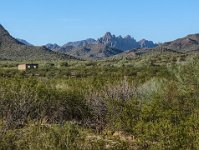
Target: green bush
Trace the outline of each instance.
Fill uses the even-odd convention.
[[[24,79],[15,78],[11,80],[9,79],[1,79],[0,82],[0,118],[5,120],[7,127],[18,126],[24,125],[29,119],[34,120],[40,120],[45,118],[49,122],[55,123],[56,122],[60,123],[69,120],[81,120],[85,119],[89,117],[89,109],[83,96],[79,93],[74,91],[70,91],[58,90],[54,88],[46,83],[38,81],[32,78]]]
[[[69,63],[67,62],[61,62],[60,65],[62,67],[68,67],[69,65]]]

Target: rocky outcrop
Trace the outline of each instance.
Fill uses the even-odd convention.
[[[109,32],[108,31],[105,35],[97,40],[98,43],[112,47],[123,50],[123,51],[136,48],[139,48],[139,43],[135,42],[137,41],[129,35],[123,38],[122,36],[118,36],[118,37],[114,35],[113,35]]]
[[[159,45],[153,43],[153,41],[150,41],[143,39],[138,42],[139,44],[139,48],[153,48]]]

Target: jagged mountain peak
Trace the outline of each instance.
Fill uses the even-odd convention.
[[[108,42],[115,38],[115,35],[113,35],[109,32],[106,32],[103,37],[99,38],[98,41],[98,42],[104,44],[102,43]]]
[[[129,35],[125,36],[125,37],[112,35],[110,32],[107,32],[104,36],[98,39],[98,43],[112,47],[123,50],[123,51],[139,48],[151,48],[156,46],[157,45],[152,42],[153,41],[142,40],[138,42],[131,36]]]
[[[143,39],[142,39],[138,42],[144,42],[149,40]]]
[[[104,36],[104,37],[108,37],[106,36],[111,37],[112,37],[112,36],[111,32],[106,32]]]
[[[128,35],[123,38],[127,39],[131,39],[133,38],[129,35]]]
[[[156,43],[155,45],[153,41],[149,41],[145,39],[143,39],[138,42],[141,49],[142,48],[152,48],[158,46]]]

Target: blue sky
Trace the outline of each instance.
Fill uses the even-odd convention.
[[[15,37],[24,39],[35,45],[43,45],[49,43],[57,43],[61,45],[67,42],[85,39],[90,37],[95,38],[101,37],[105,32],[109,31],[114,34],[124,36],[128,34],[139,40],[143,38],[159,42],[169,41],[193,33],[199,33],[199,0],[0,0],[1,3],[0,8],[0,23]]]

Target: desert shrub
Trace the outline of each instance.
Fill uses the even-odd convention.
[[[88,62],[84,65],[89,66],[96,66],[97,64],[97,62],[91,61],[89,62]]]
[[[60,149],[58,150],[66,149],[70,149],[74,150],[79,149],[93,149],[97,150],[106,149],[132,149],[133,146],[135,146],[135,143],[131,143],[126,139],[124,140],[125,137],[116,137],[112,136],[106,137],[100,134],[96,134],[87,129],[83,129],[83,128],[71,122],[67,122],[61,125],[55,124],[46,124],[45,122],[41,123],[40,122],[34,123],[29,122],[23,129],[11,130],[7,130],[6,132],[2,132],[0,135],[0,149],[18,149],[22,150],[31,149],[47,149]]]
[[[137,88],[135,84],[129,83],[127,78],[125,78],[121,81],[119,81],[114,84],[110,83],[101,88],[100,87],[100,91],[91,91],[86,97],[87,101],[88,101],[93,113],[94,117],[93,121],[96,121],[96,128],[99,129],[103,126],[105,127],[105,124],[108,124],[109,127],[113,127],[115,129],[123,129],[127,131],[129,128],[128,129],[124,127],[123,126],[124,122],[123,121],[125,115],[132,115],[136,110],[129,111],[129,107],[134,107],[134,103],[136,106],[137,101],[131,100],[136,97],[137,92]],[[125,124],[131,124],[130,120],[125,120],[125,121],[129,122]]]
[[[0,149],[52,149],[80,149],[81,147],[81,141],[84,141],[84,136],[85,135],[81,134],[81,130],[75,125],[70,123],[66,123],[62,126],[58,125],[53,125],[43,124],[31,123],[33,124],[28,124],[22,131],[21,129],[15,130],[9,130],[5,132],[0,135]]]
[[[80,94],[74,91],[65,91],[57,90],[52,87],[46,83],[40,82],[32,78],[28,79],[22,79],[16,78],[11,80],[0,80],[0,94],[1,92],[0,99],[0,115],[1,119],[5,120],[7,127],[18,126],[24,125],[29,119],[38,120],[45,118],[49,122],[58,122],[60,123],[65,121],[74,119],[79,120],[83,120],[83,118],[87,118],[89,115],[89,109],[85,102],[84,97]]]
[[[197,85],[198,85],[197,77],[198,67],[190,65],[182,66],[176,70],[172,70],[172,72],[175,72],[175,77],[169,81],[165,81],[159,89],[154,94],[150,96],[150,100],[142,106],[140,118],[135,128],[136,134],[140,141],[140,146],[144,149],[198,149],[198,134],[197,134],[199,130],[198,125],[198,112],[199,108],[198,93],[199,89]]]
[[[186,58],[186,62],[181,63],[177,62],[171,62],[174,58],[177,60],[181,57],[177,55],[171,57],[169,54],[164,56],[155,55],[153,59],[147,56],[131,62],[121,61],[95,62],[97,65],[88,65],[85,63],[72,62],[70,66],[63,69],[55,67],[49,68],[42,67],[37,70],[19,72],[13,69],[0,69],[0,149],[95,149],[199,149],[199,103],[198,99],[199,87],[199,68],[198,57]],[[129,135],[134,138],[134,142],[128,142],[123,135]],[[115,133],[125,133],[116,138],[112,135]],[[106,131],[110,133],[110,139],[106,135],[100,135]],[[73,124],[66,122],[73,121]],[[133,143],[134,147],[129,147]],[[153,60],[153,64],[149,63]]]
[[[67,62],[61,62],[60,65],[62,67],[68,67],[69,65],[69,63]]]
[[[55,64],[53,63],[46,63],[44,67],[45,68],[51,68],[55,67]]]
[[[153,70],[144,70],[148,73],[143,76],[151,75],[142,80],[136,85],[131,85],[127,79],[120,82],[109,83],[108,86],[106,85],[99,91],[93,92],[88,98],[91,102],[91,106],[97,119],[101,121],[101,126],[113,131],[122,131],[133,134],[138,139],[137,144],[142,149],[198,149],[198,134],[199,130],[198,126],[199,106],[198,96],[199,90],[199,82],[198,78],[199,72],[198,65],[195,61],[185,65],[175,65],[164,67],[162,70],[158,68],[154,75]],[[143,79],[140,75],[138,79]],[[156,74],[160,71],[160,75]],[[140,74],[144,73],[140,71]],[[157,79],[154,78],[155,75]]]

